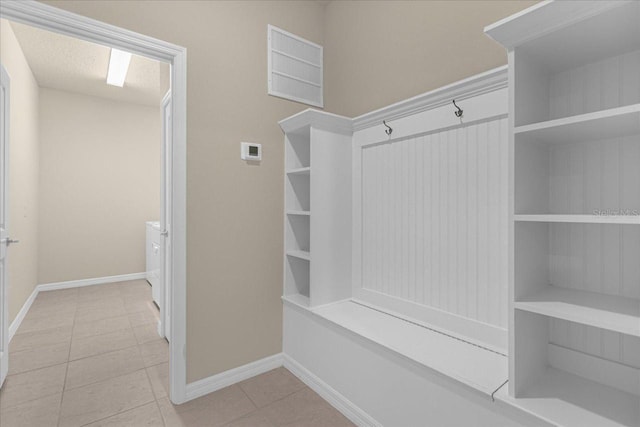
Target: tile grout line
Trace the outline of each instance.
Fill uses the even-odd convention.
[[[126,308],[124,315],[111,316],[86,322],[80,322],[78,319],[78,312],[85,311],[82,303],[79,303],[80,293],[76,289],[73,295],[66,296],[63,301],[67,303],[72,303],[74,307],[69,311],[73,310],[72,320],[70,325],[61,325],[50,328],[38,329],[22,333],[16,333],[16,335],[36,334],[63,328],[71,326],[71,330],[68,342],[68,349],[66,361],[49,365],[26,370],[12,375],[19,375],[28,373],[57,366],[65,365],[64,378],[61,391],[57,393],[52,393],[41,396],[35,399],[29,399],[15,405],[8,406],[6,409],[13,408],[21,404],[26,403],[60,394],[60,400],[58,405],[57,422],[57,426],[60,426],[62,419],[62,408],[65,395],[68,391],[132,374],[144,369],[147,380],[152,393],[150,401],[126,410],[115,413],[101,419],[92,421],[92,423],[130,411],[154,402],[164,425],[166,426],[166,422],[162,413],[158,399],[151,383],[150,375],[148,370],[165,362],[151,364],[147,367],[140,351],[142,346],[155,340],[153,339],[140,343],[131,322],[130,316],[138,314],[148,315],[148,308],[128,312]],[[133,348],[135,346],[142,360],[142,367],[133,371],[115,376],[110,376],[102,380],[86,384],[73,388],[69,388],[68,384],[69,364],[73,362]],[[135,341],[134,345],[127,346],[123,348],[113,349],[92,355],[85,356],[71,361],[71,355],[73,343],[77,340],[98,337],[119,331],[131,333]],[[128,328],[102,333],[81,338],[73,337],[79,323],[85,323],[97,322],[126,316]],[[21,351],[30,351],[62,344],[68,340],[64,339],[55,344],[40,346],[36,345]],[[122,294],[123,288],[119,288],[118,297],[124,304],[126,296]],[[153,324],[153,321],[147,322],[143,322],[135,327],[148,327]],[[45,301],[45,307],[52,304],[55,306],[59,301]],[[157,320],[155,313],[151,313],[153,318]],[[142,304],[146,300],[140,300]],[[99,295],[94,298],[102,297]]]
[[[4,410],[9,410],[19,406],[25,404],[53,396],[57,394],[62,394],[62,392],[54,392],[56,393],[52,393],[37,397],[32,399],[26,400],[17,404],[12,405],[2,408]],[[53,366],[57,366],[59,365],[55,365]]]
[[[59,427],[61,422],[62,414],[62,406],[66,390],[66,386],[69,366],[69,362],[71,351],[73,339],[73,333],[75,329],[76,318],[77,310],[77,303],[76,308],[74,312],[72,327],[71,332],[71,337],[69,343],[69,347],[66,366],[65,375],[62,391],[59,404],[57,420],[57,426]],[[76,299],[77,297],[77,290],[76,292]]]
[[[20,375],[33,372],[34,371],[42,369],[50,368],[67,363],[69,362],[67,360],[66,362],[62,362],[54,363],[50,365],[47,365],[35,368],[22,371],[16,373],[8,374],[7,377]],[[50,347],[51,346],[46,346],[42,348]],[[58,344],[53,344],[56,345]]]
[[[130,408],[120,412],[114,413],[106,417],[104,417],[99,419],[93,420],[85,424],[80,425],[79,427],[84,427],[92,424],[98,422],[103,421],[107,419],[127,412],[135,410],[154,402],[155,401],[150,401],[140,405]]]
[[[254,409],[246,414],[234,419],[223,425],[223,427],[227,426],[236,421],[240,419],[256,413],[257,411],[261,409],[258,406],[248,394],[242,387],[240,384],[242,381],[235,384],[248,399],[254,406]],[[230,387],[234,385],[229,386]]]
[[[71,360],[70,358],[69,363],[84,360],[90,358],[104,355],[112,353],[119,351],[126,350],[139,345],[137,342],[136,344],[120,348],[114,349],[91,355],[86,356]]]
[[[273,401],[266,405],[259,407],[251,398],[248,394],[242,387],[239,382],[231,385],[238,385],[238,386],[252,403],[256,406],[256,410],[252,411],[252,413],[258,410],[263,409],[272,405],[273,404],[285,399],[309,387],[305,384],[301,382],[301,387],[298,389],[279,398]],[[262,375],[280,368],[276,368],[267,372],[259,375]],[[242,382],[250,380],[256,377],[253,377],[246,380],[240,381]],[[286,370],[290,373],[285,367],[281,367]]]
[[[240,384],[242,381],[235,384],[249,400],[254,406],[255,407],[254,411],[255,410],[259,409],[259,407],[248,394],[243,388]],[[230,385],[233,386],[234,384]]]
[[[149,375],[148,368],[145,367],[145,371],[147,378],[148,381],[151,388],[151,391],[154,398],[154,402],[160,416],[160,418],[164,426],[166,427],[166,423],[164,419],[164,416],[160,407],[158,400],[158,396],[157,396],[152,383]],[[169,401],[171,405],[170,397]]]
[[[78,389],[87,386],[96,384],[113,379],[132,374],[140,371],[141,370],[146,369],[143,364],[143,367],[139,369],[135,369],[135,370],[119,374],[114,376],[110,376],[106,378],[95,381],[77,386],[69,388],[66,388],[66,384],[65,386],[65,390],[69,390],[70,391]],[[132,348],[134,347],[130,347],[128,348]]]
[[[37,370],[49,368],[63,364],[77,361],[110,353],[153,342],[154,340],[147,341],[143,343],[138,343],[136,339],[136,344],[118,349],[110,350],[92,355],[86,356],[76,359],[70,360],[70,354],[73,337],[71,336],[69,340],[70,348],[68,359],[66,362],[55,363],[51,365],[47,365],[30,369],[16,373],[9,374],[8,377],[28,373]],[[13,354],[27,351],[31,351],[38,349],[51,347],[61,344],[59,343],[42,346],[37,346],[27,349],[18,351]],[[81,338],[79,339],[92,338],[102,336],[112,333],[123,331],[127,329],[119,329],[114,331]],[[133,334],[133,328],[129,327],[132,331]],[[72,326],[72,332],[73,330],[73,324]],[[56,329],[55,327],[50,329]]]

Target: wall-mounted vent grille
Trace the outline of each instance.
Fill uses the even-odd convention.
[[[273,26],[268,25],[268,94],[275,96],[323,108],[323,47]]]

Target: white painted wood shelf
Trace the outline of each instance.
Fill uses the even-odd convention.
[[[283,300],[298,306],[300,307],[307,308],[310,306],[310,298],[307,296],[300,294],[290,294],[288,295],[284,295],[282,298]]]
[[[517,222],[534,222],[557,223],[571,223],[594,224],[640,225],[640,215],[577,215],[543,214],[528,215],[516,214],[513,219]]]
[[[299,168],[288,170],[286,173],[291,176],[302,175],[310,175],[311,168],[309,167],[301,167],[303,168]]]
[[[549,285],[547,288],[532,295],[515,302],[515,308],[543,315],[635,336],[640,338],[640,300],[629,298],[598,293],[561,288]]]
[[[638,25],[640,2],[628,1],[560,1],[551,7],[545,2],[541,2],[525,10],[501,20],[485,28],[485,33],[508,49],[517,47],[522,53],[535,58],[536,64],[546,72],[551,73],[574,68],[603,57],[612,57],[636,49],[640,38],[640,29]]]
[[[302,299],[299,305],[307,307],[326,303],[336,299],[344,299],[343,295],[349,290],[347,284],[351,277],[350,243],[351,227],[351,146],[352,124],[349,118],[309,109],[278,122],[285,133],[285,160],[284,277],[283,295],[285,299],[297,294]],[[311,174],[311,164],[315,168]],[[312,205],[314,212],[311,216]]]
[[[516,127],[514,131],[517,138],[525,137],[527,141],[546,143],[560,143],[583,142],[608,139],[632,135],[640,133],[640,104],[631,105],[584,114]]]
[[[640,8],[639,1],[544,1],[486,28],[485,32],[508,49],[510,104],[510,217],[513,221],[509,231],[510,337],[508,396],[501,393],[499,397],[546,420],[554,426],[640,426],[640,360],[637,356],[640,340],[640,216]]]
[[[507,357],[498,353],[407,321],[348,300],[322,306],[312,309],[314,313],[350,331],[422,365],[484,393],[490,395],[503,384],[508,377],[508,364]]]
[[[306,251],[295,250],[294,250],[287,251],[286,255],[293,257],[308,261],[311,261],[311,256],[310,252]]]
[[[287,215],[306,216],[310,216],[310,211],[294,210],[289,210],[291,211],[286,211]]]
[[[581,377],[556,368],[548,367],[533,379],[531,385],[524,389],[520,396],[516,399],[505,396],[501,393],[498,398],[534,414],[555,425],[569,427],[583,427],[587,426],[600,427],[634,427],[640,425],[640,405],[638,396]]]

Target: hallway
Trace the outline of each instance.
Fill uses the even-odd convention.
[[[349,421],[282,367],[177,407],[168,400],[168,343],[156,334],[158,311],[152,302],[150,285],[144,280],[133,281],[46,292],[39,294],[10,344],[10,370],[4,387],[0,392],[0,423],[3,427],[134,426],[252,426],[350,426]]]

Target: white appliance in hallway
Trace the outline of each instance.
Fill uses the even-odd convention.
[[[153,300],[158,307],[160,307],[162,291],[161,288],[161,279],[160,274],[161,258],[161,234],[160,223],[156,221],[148,221],[146,224],[146,278],[152,287],[152,294]]]

